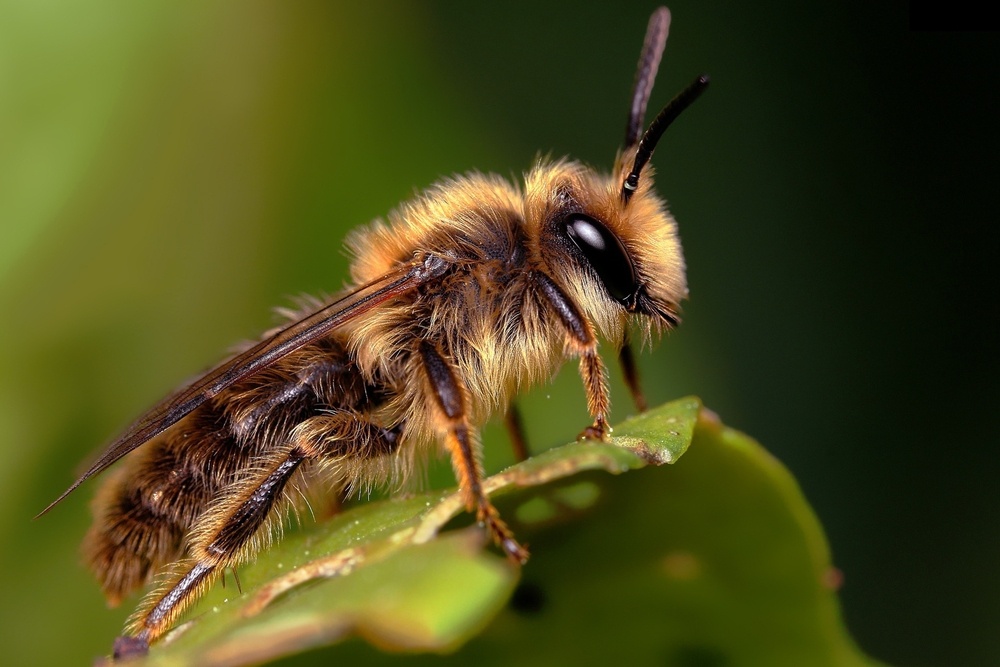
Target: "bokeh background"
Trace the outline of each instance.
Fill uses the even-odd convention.
[[[108,610],[77,556],[93,482],[38,522],[30,519],[70,482],[84,459],[152,402],[221,355],[228,346],[273,324],[270,308],[297,294],[335,291],[347,277],[342,236],[445,175],[476,169],[518,177],[540,153],[567,154],[607,168],[622,137],[634,64],[652,3],[431,3],[0,1],[0,574],[0,616],[6,664],[83,664],[105,651],[129,609]],[[697,393],[729,423],[757,437],[794,472],[827,530],[836,563],[846,575],[841,597],[848,628],[866,652],[897,665],[992,665],[1000,663],[1000,541],[997,445],[996,226],[1000,51],[996,33],[912,32],[905,9],[892,3],[676,2],[670,41],[651,107],[657,108],[701,71],[713,75],[713,87],[667,134],[653,161],[684,236],[691,288],[682,328],[640,361],[651,402]],[[586,418],[575,369],[568,367],[553,386],[534,391],[522,402],[536,449],[570,440]],[[503,434],[490,427],[491,466],[502,465]],[[616,377],[617,418],[632,411]]]

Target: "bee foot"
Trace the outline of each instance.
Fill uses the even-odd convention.
[[[501,546],[509,559],[513,562],[519,565],[524,565],[529,558],[530,554],[528,550],[511,537],[509,537],[502,540]]]
[[[576,440],[580,441],[590,439],[604,442],[607,441],[607,437],[610,430],[603,421],[599,421],[583,430],[578,436]]]
[[[509,527],[500,518],[497,511],[492,505],[488,503],[480,507],[478,519],[484,523],[495,544],[502,548],[509,560],[520,565],[525,564],[530,556],[529,551],[518,543]]]
[[[120,636],[115,639],[113,649],[113,659],[116,661],[127,660],[142,657],[148,654],[149,646],[148,642],[144,639],[136,637]]]

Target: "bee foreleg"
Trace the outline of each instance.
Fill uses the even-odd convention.
[[[647,405],[645,397],[642,391],[640,380],[635,362],[634,352],[628,332],[626,331],[622,346],[619,355],[619,362],[622,369],[624,379],[632,397],[637,410],[641,413],[646,411]]]
[[[468,421],[466,393],[452,365],[448,363],[433,344],[425,340],[420,342],[418,349],[432,394],[436,400],[439,428],[451,457],[453,466],[468,509],[476,512],[477,520],[484,523],[495,542],[502,548],[510,559],[519,563],[527,562],[529,552],[516,541],[512,533],[488,498],[483,488],[484,474],[476,445],[478,435],[470,426]]]
[[[581,439],[590,438],[598,440],[604,440],[610,430],[607,421],[610,404],[605,367],[600,356],[596,351],[596,342],[592,349],[586,349],[581,353],[580,364],[580,372],[586,394],[589,411],[594,418],[594,423],[586,428],[578,437]]]
[[[590,438],[603,440],[609,430],[607,420],[610,407],[610,400],[605,369],[601,358],[597,352],[597,339],[592,326],[585,318],[576,304],[546,274],[538,272],[534,276],[541,293],[545,298],[564,326],[567,334],[567,345],[580,356],[580,371],[587,399],[588,409],[595,421],[581,433],[579,439]]]

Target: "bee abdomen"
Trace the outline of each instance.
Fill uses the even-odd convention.
[[[341,343],[329,339],[300,352],[287,363],[293,370],[279,368],[275,374],[285,381],[261,385],[266,378],[258,377],[237,385],[211,402],[206,403],[127,460],[115,476],[107,482],[93,504],[95,521],[84,543],[84,557],[97,577],[110,603],[115,603],[147,582],[166,565],[180,559],[188,549],[189,532],[213,501],[230,489],[243,470],[283,444],[295,427],[332,404],[359,401],[367,394],[360,378],[347,367],[348,359]]]
[[[166,564],[176,561],[183,555],[188,531],[219,491],[229,483],[235,471],[246,465],[250,455],[226,428],[220,428],[217,410],[207,406],[191,415],[161,439],[148,444],[142,455],[129,460],[103,488],[93,504],[95,521],[84,542],[84,557],[99,580],[107,599],[113,604],[144,584]]]
[[[176,498],[189,507],[195,499],[171,489],[171,484],[160,484],[155,487],[137,487],[130,466],[124,466],[114,480],[106,485],[93,504],[96,520],[84,541],[84,554],[88,564],[95,573],[109,602],[114,604],[146,582],[151,574],[167,563],[179,558],[186,529],[185,515],[198,512],[200,508],[171,506],[167,498]]]

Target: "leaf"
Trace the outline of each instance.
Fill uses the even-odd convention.
[[[443,653],[457,651],[450,659],[481,664],[558,664],[620,661],[676,665],[781,664],[866,664],[840,624],[828,551],[819,526],[788,473],[751,440],[720,425],[694,398],[673,402],[616,426],[612,444],[585,441],[550,450],[489,478],[486,486],[519,537],[531,542],[533,558],[522,571],[486,547],[483,530],[475,526],[446,531],[447,524],[466,515],[456,491],[439,491],[362,505],[321,524],[293,533],[240,570],[244,594],[217,586],[188,616],[189,620],[152,648],[149,665],[238,665],[258,663],[326,644],[342,664],[361,651],[366,661],[392,660],[361,643],[340,641],[355,634],[383,650]],[[678,460],[691,443],[695,448],[676,469],[633,470]]]
[[[700,411],[690,449],[676,467],[641,470],[614,479],[581,474],[572,479],[600,484],[601,498],[585,521],[527,534],[535,551],[512,602],[487,630],[453,657],[456,663],[481,665],[628,664],[685,667],[737,665],[807,666],[876,664],[858,650],[843,626],[835,593],[841,576],[831,565],[829,550],[819,524],[788,471],[752,439],[722,425],[710,411]],[[630,421],[615,431],[633,435]]]

